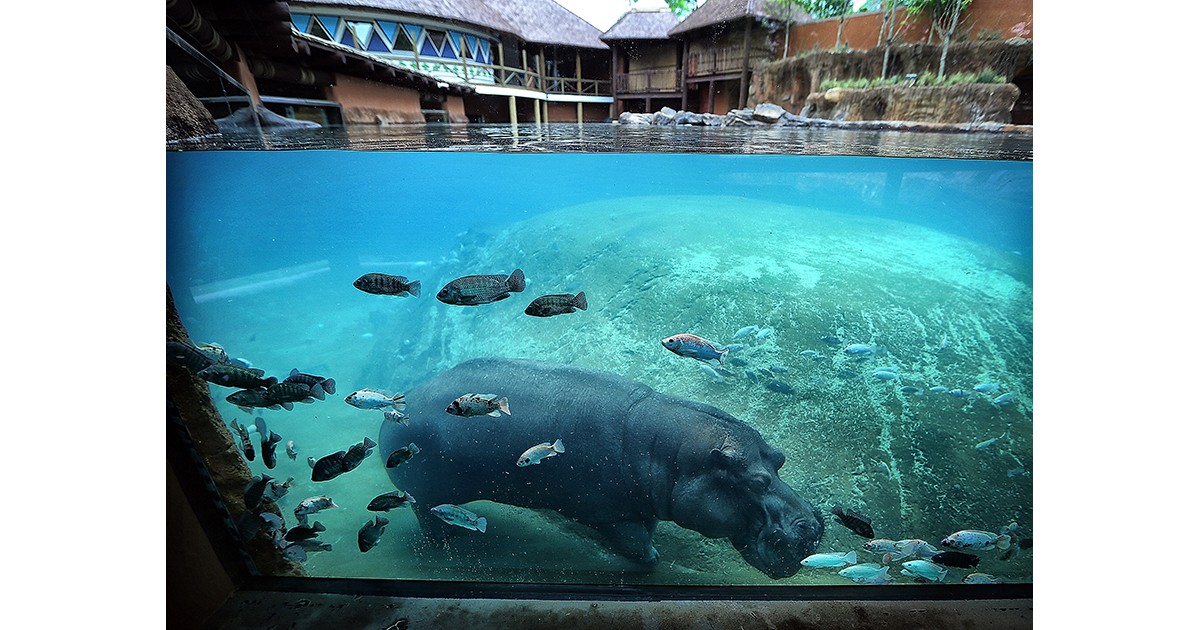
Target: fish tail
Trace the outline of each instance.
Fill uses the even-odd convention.
[[[272,376],[273,377],[268,377],[266,380],[266,387],[270,387],[278,383],[278,381],[276,377]]]
[[[418,279],[408,284],[406,288],[408,293],[415,297],[419,297],[421,290],[421,283]]]
[[[372,448],[378,445],[376,443],[368,437],[364,437],[364,445],[368,448]]]
[[[581,310],[588,310],[588,305],[585,294],[581,290],[574,298],[574,305]]]
[[[553,450],[557,453],[561,453],[565,452],[565,448],[561,439],[561,437],[554,442],[552,446]]]
[[[331,395],[335,394],[335,388],[336,386],[334,378],[327,378],[322,381],[321,385],[325,392]]]
[[[851,550],[846,554],[844,558],[848,564],[853,564],[857,563],[857,554],[855,550]]]
[[[482,533],[486,531],[487,523],[486,518],[481,516],[477,518],[476,525],[478,530]]]
[[[1009,549],[1011,542],[1011,536],[1008,534],[1003,534],[998,537],[997,542],[997,548],[1002,550]]]
[[[403,394],[398,394],[391,398],[391,406],[398,411],[403,411],[406,407],[405,398]]]
[[[723,366],[726,364],[726,360],[728,353],[728,349],[723,349],[718,352],[718,363]]]
[[[314,531],[326,531],[325,526],[318,521],[315,521],[311,529]]]
[[[506,279],[506,284],[511,292],[520,292],[524,290],[526,285],[526,282],[524,274],[522,270],[518,268]]]
[[[508,401],[506,397],[502,397],[498,402],[499,406],[499,410],[505,414],[511,415],[509,408]]]

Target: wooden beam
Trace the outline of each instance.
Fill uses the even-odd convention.
[[[611,86],[614,96],[613,101],[610,105],[610,118],[615,119],[620,108],[616,97],[618,66],[618,60],[617,45],[611,47],[612,52],[611,59],[611,71],[612,79]]]
[[[749,62],[750,42],[752,18],[747,15],[744,30],[741,77],[739,87],[739,108],[745,108],[747,103],[749,82]]]
[[[684,39],[682,45],[682,49],[679,79],[680,83],[679,87],[682,93],[681,100],[681,110],[686,111],[688,106],[687,97],[687,76],[688,54],[688,40]]]

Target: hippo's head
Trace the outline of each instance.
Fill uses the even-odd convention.
[[[773,579],[793,576],[799,569],[803,559],[814,552],[823,534],[825,524],[819,513],[778,476],[785,459],[783,452],[768,445],[755,430],[739,422],[737,426],[724,426],[728,433],[718,433],[705,449],[686,449],[691,453],[680,458],[680,474],[672,493],[671,519],[680,525],[712,538],[727,538],[749,563]]]

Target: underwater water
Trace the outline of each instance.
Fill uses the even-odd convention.
[[[167,279],[180,315],[194,342],[213,343],[281,381],[293,369],[336,379],[336,395],[289,410],[256,409],[249,414],[224,399],[236,388],[209,385],[222,418],[252,427],[257,416],[283,438],[273,470],[256,457],[249,469],[296,482],[278,504],[288,528],[298,524],[291,511],[304,498],[326,494],[340,506],[309,517],[327,528],[318,538],[333,549],[308,554],[303,570],[311,576],[545,582],[701,584],[849,584],[834,568],[802,567],[794,576],[773,580],[748,564],[731,545],[664,520],[653,533],[660,563],[649,572],[609,550],[587,528],[558,514],[481,501],[465,506],[488,519],[487,532],[468,532],[441,546],[426,543],[410,510],[434,506],[393,509],[380,543],[364,554],[356,542],[372,497],[392,490],[380,446],[357,468],[328,481],[314,482],[307,462],[380,436],[381,414],[342,401],[357,389],[402,393],[443,371],[475,357],[527,358],[595,369],[632,379],[662,392],[716,406],[748,424],[787,456],[779,476],[824,515],[826,529],[817,553],[857,551],[858,563],[882,561],[830,513],[837,504],[870,518],[877,538],[939,541],[959,529],[997,532],[1016,522],[1013,539],[1032,540],[1032,163],[1023,161],[816,155],[739,155],[660,153],[542,153],[302,150],[168,152]],[[524,291],[482,307],[451,306],[434,299],[438,289],[462,275],[508,273],[520,268],[528,280]],[[1008,582],[1032,581],[1032,548],[1003,561],[1001,549],[970,551],[982,558],[976,569],[950,568],[947,583],[981,571]],[[743,348],[712,364],[670,353],[659,341],[680,332]],[[369,271],[421,280],[420,297],[373,295],[354,288],[355,279]],[[535,296],[585,291],[589,309],[544,319],[523,313]],[[545,475],[572,456],[568,451],[538,464]],[[914,582],[895,561],[888,575],[898,583]],[[288,440],[297,446],[296,460],[283,454]],[[401,466],[420,466],[421,452]]]

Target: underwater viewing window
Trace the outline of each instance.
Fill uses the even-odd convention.
[[[1032,580],[1032,155],[1028,136],[793,130],[789,134],[728,130],[630,130],[608,124],[521,126],[484,125],[279,132],[191,143],[167,154],[168,402],[170,461],[228,571],[289,588],[349,592],[652,594],[656,597],[886,598],[1029,597]]]

